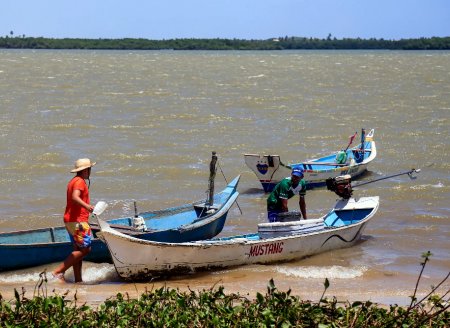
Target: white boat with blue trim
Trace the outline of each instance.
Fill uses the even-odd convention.
[[[359,176],[367,170],[367,165],[376,158],[377,153],[374,138],[374,129],[370,130],[369,134],[365,134],[364,128],[361,134],[361,143],[355,147],[346,149],[324,157],[287,165],[282,162],[279,155],[270,155],[248,154],[244,155],[246,165],[254,172],[261,184],[265,192],[270,192],[284,178],[290,176],[292,169],[300,167],[304,169],[304,179],[306,180],[308,188],[324,186],[326,179],[349,174],[353,178]],[[349,146],[353,140],[351,139]]]
[[[177,243],[158,242],[139,239],[122,233],[114,229],[105,221],[99,219],[101,230],[102,238],[106,243],[119,276],[126,280],[147,280],[164,276],[252,264],[265,264],[284,261],[288,261],[332,250],[349,247],[358,242],[364,229],[379,207],[379,196],[370,197],[352,198],[339,200],[328,214],[321,218],[286,222],[264,223],[258,225],[258,233],[191,242]]]

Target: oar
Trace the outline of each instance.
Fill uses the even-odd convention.
[[[348,157],[347,155],[347,151],[357,134],[357,132],[355,132],[355,134],[351,136],[348,144],[344,151],[342,150],[337,152],[335,160],[337,162],[334,164],[337,168],[340,164],[345,164],[345,161],[346,163]]]
[[[350,146],[353,142],[353,141],[357,134],[357,132],[355,132],[355,134],[351,136],[350,137],[349,143],[344,151],[345,152],[347,151]]]

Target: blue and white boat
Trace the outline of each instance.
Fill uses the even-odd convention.
[[[138,239],[115,230],[106,222],[99,219],[102,235],[109,249],[116,269],[120,277],[126,280],[147,280],[164,276],[253,264],[266,264],[297,259],[328,251],[352,246],[358,242],[364,229],[379,207],[379,197],[370,197],[352,198],[339,200],[328,214],[318,219],[313,219],[285,222],[263,223],[258,225],[258,233],[191,242],[177,243],[158,242]]]
[[[287,165],[282,162],[279,155],[270,155],[248,154],[244,155],[246,165],[254,172],[261,184],[265,192],[270,192],[284,178],[290,176],[292,169],[300,167],[304,169],[304,179],[306,180],[308,188],[324,186],[326,179],[349,174],[353,178],[358,177],[367,170],[368,164],[374,160],[377,154],[374,138],[374,128],[366,135],[364,131],[361,134],[361,143],[355,147],[346,149],[324,157]]]
[[[229,210],[236,200],[239,194],[237,188],[241,176],[237,176],[234,180],[229,183],[223,191],[213,195],[213,201],[208,204],[204,201],[200,201],[190,204],[163,210],[141,213],[134,216],[108,220],[109,223],[121,232],[140,239],[177,243],[212,238],[222,231]],[[0,271],[12,270],[62,261],[71,253],[72,247],[65,226],[0,233]],[[100,229],[95,223],[91,223],[94,235],[92,250],[85,259],[94,262],[112,262],[107,246],[96,236]]]

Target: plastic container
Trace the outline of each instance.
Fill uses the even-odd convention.
[[[108,204],[107,203],[103,201],[98,201],[93,210],[93,214],[95,214],[97,216],[101,214],[105,211],[108,206]]]

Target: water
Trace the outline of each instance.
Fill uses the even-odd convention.
[[[221,236],[255,231],[257,223],[266,222],[265,195],[254,175],[244,164],[243,153],[279,154],[284,162],[289,163],[329,154],[347,145],[349,136],[363,128],[375,128],[378,156],[363,179],[371,179],[413,168],[425,168],[415,181],[403,176],[367,185],[354,192],[358,196],[380,195],[380,209],[365,231],[363,241],[354,247],[335,251],[284,264],[248,266],[135,285],[121,282],[112,265],[85,262],[83,269],[86,283],[82,285],[49,283],[51,289],[77,291],[77,298],[97,303],[121,290],[134,296],[148,288],[166,285],[175,288],[207,289],[218,283],[225,285],[225,290],[252,294],[265,291],[270,277],[281,290],[291,289],[305,299],[317,299],[322,294],[324,278],[329,278],[331,285],[327,295],[341,298],[407,304],[420,270],[421,254],[429,250],[433,253],[418,290],[423,295],[450,271],[450,213],[449,142],[450,110],[450,52],[331,51],[236,52],[110,51],[56,51],[0,50],[0,163],[2,170],[0,181],[0,231],[9,231],[61,224],[65,201],[65,190],[74,161],[81,156],[98,162],[91,174],[91,201],[105,200],[109,205],[104,217],[115,217],[132,214],[135,199],[140,210],[160,209],[205,198],[211,151],[217,151],[221,168],[228,181],[241,173],[239,204],[243,214],[234,205]],[[14,288],[25,287],[30,296],[41,271],[56,266],[51,265],[0,274],[0,290],[5,297],[12,296]],[[333,205],[336,196],[323,189],[307,192],[307,209],[310,218],[320,217]],[[226,183],[219,172],[215,187],[220,190]],[[291,200],[290,209],[297,209],[297,200]]]

